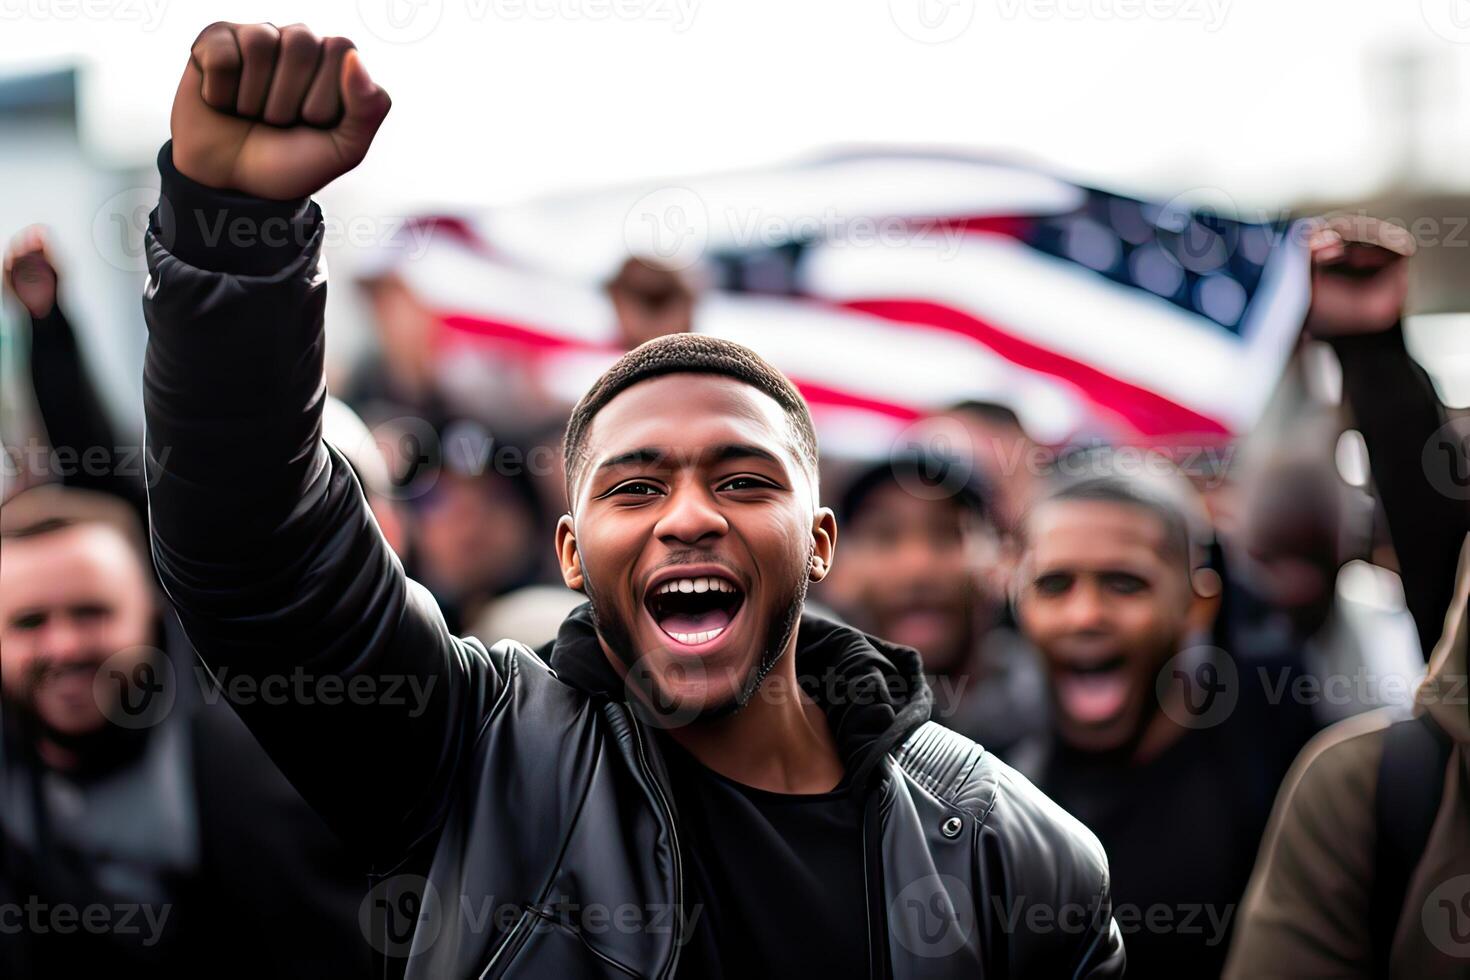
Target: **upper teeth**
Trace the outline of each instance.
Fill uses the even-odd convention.
[[[737,589],[733,583],[717,577],[703,577],[699,578],[689,578],[673,579],[663,582],[657,589],[655,594],[662,594],[674,592],[691,593],[701,593],[713,590],[714,591],[734,593]]]

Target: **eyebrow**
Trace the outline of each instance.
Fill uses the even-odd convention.
[[[664,458],[664,452],[651,448],[641,448],[609,458],[598,465],[597,472],[635,464],[656,465]]]
[[[706,455],[711,463],[720,463],[738,459],[758,459],[785,469],[779,456],[768,450],[752,444],[737,443],[719,445]],[[602,471],[632,465],[659,465],[672,455],[667,451],[652,447],[642,447],[610,458],[598,465],[597,470]]]
[[[1097,576],[1122,575],[1138,578],[1149,578],[1151,570],[1111,563],[1101,567],[1080,568],[1072,564],[1038,567],[1031,576],[1033,580],[1052,575],[1067,575],[1077,577],[1085,575]]]

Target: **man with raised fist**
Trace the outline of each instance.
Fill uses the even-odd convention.
[[[362,912],[375,944],[409,977],[1118,976],[1124,963],[1104,854],[1092,835],[982,748],[927,721],[931,702],[915,652],[802,613],[807,586],[825,577],[834,555],[836,520],[818,501],[816,443],[807,407],[790,382],[746,348],[697,334],[673,334],[636,347],[601,377],[574,410],[565,438],[569,506],[554,540],[565,584],[589,596],[541,655],[510,641],[489,647],[451,636],[426,591],[406,577],[375,525],[349,466],[321,437],[323,326],[322,215],[306,197],[360,162],[390,106],[348,42],[290,26],[215,24],[195,42],[176,97],[148,250],[146,397],[154,552],[160,575],[205,662],[291,696],[236,707],[304,796],[372,861],[383,879]]]

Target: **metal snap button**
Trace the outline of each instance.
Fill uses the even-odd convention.
[[[951,816],[942,824],[941,829],[942,834],[948,838],[954,838],[958,836],[962,830],[963,824],[962,820],[956,816]]]

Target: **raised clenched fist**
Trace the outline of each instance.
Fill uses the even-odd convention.
[[[35,319],[41,319],[51,312],[55,304],[57,291],[57,274],[50,252],[45,231],[41,226],[31,226],[19,233],[7,249],[3,262],[4,287],[14,294]]]
[[[174,100],[171,118],[173,164],[182,174],[208,187],[236,190],[262,198],[289,200],[310,195],[361,162],[391,105],[387,94],[369,78],[351,41],[340,37],[319,38],[301,24],[280,28],[267,24],[214,23],[197,37]]]
[[[1396,224],[1360,215],[1337,215],[1313,220],[1308,241],[1312,265],[1312,298],[1307,320],[1308,330],[1319,338],[1385,332],[1402,318],[1409,285],[1407,260],[1417,251],[1413,234]]]

